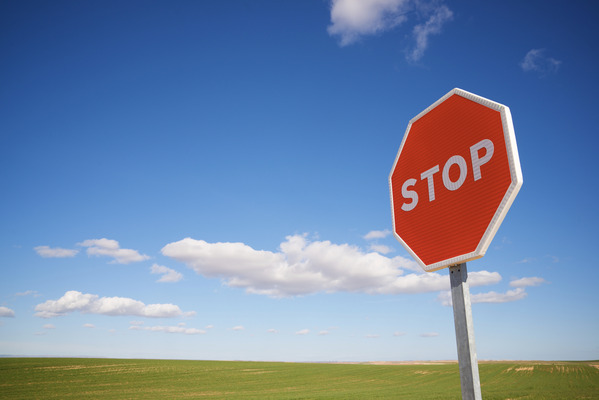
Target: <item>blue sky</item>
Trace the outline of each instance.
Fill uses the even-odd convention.
[[[0,198],[0,355],[26,355],[310,361],[457,359],[447,270],[425,274],[392,236],[388,176],[409,120],[456,86],[509,106],[512,113],[525,183],[484,258],[469,263],[478,359],[599,359],[597,296],[597,147],[597,6],[590,2],[500,2],[321,0],[315,1],[129,1],[81,2],[5,1],[0,4],[0,181],[3,189]]]

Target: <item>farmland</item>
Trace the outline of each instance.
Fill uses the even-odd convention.
[[[229,399],[461,399],[458,363],[444,362],[421,364],[377,364],[371,363],[347,364],[168,360],[57,358],[0,358],[0,399],[184,399],[188,398]],[[599,362],[483,362],[479,365],[484,399],[599,399]]]

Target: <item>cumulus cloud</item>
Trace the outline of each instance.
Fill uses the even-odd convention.
[[[449,289],[449,280],[447,276],[436,273],[412,273],[406,274],[404,270],[420,270],[415,262],[399,256],[390,258],[378,253],[365,253],[358,248],[347,244],[334,244],[329,241],[309,241],[306,235],[291,235],[281,244],[278,252],[256,250],[246,244],[225,242],[213,243],[188,238],[168,244],[162,250],[162,254],[184,263],[201,275],[211,278],[221,278],[230,287],[244,288],[247,292],[275,297],[286,297],[323,292],[354,292],[373,294],[401,294],[431,292]],[[471,286],[493,284],[502,279],[497,272],[478,271],[468,274]]]
[[[171,283],[177,282],[181,280],[183,276],[182,274],[170,268],[156,264],[153,264],[150,269],[152,274],[163,274],[156,282],[173,282]]]
[[[451,291],[443,291],[442,293],[441,291],[437,297],[437,301],[438,301],[444,306],[452,306],[452,302]]]
[[[12,309],[2,306],[0,306],[0,317],[15,317],[15,313]]]
[[[364,239],[369,241],[386,238],[387,236],[391,234],[391,230],[374,230],[369,232],[363,236]],[[388,246],[376,243],[369,244],[369,249],[377,253],[386,254],[390,253],[394,250]]]
[[[408,59],[413,62],[419,61],[423,56],[425,51],[428,47],[429,41],[429,37],[440,33],[444,24],[453,19],[453,14],[451,10],[445,6],[441,6],[436,8],[425,23],[416,25],[413,30],[413,33],[415,41],[415,45],[411,52],[408,55]]]
[[[481,293],[477,294],[471,296],[472,303],[502,303],[516,301],[524,298],[528,295],[523,288],[518,288],[513,290],[509,290],[504,293],[498,293],[493,291],[485,293]]]
[[[95,325],[90,323],[86,323],[82,325],[84,328],[93,329],[95,328]]]
[[[500,274],[496,272],[491,272],[482,270],[484,271],[474,271],[468,273],[468,283],[470,287],[482,286],[494,284],[499,283],[502,279]]]
[[[42,257],[47,258],[67,258],[74,257],[78,252],[78,250],[72,249],[66,249],[58,247],[54,248],[47,246],[38,246],[33,249]]]
[[[24,292],[19,292],[14,295],[17,296],[26,296],[31,295],[35,297],[37,297],[42,296],[36,291],[32,290],[28,290]]]
[[[392,231],[388,230],[372,230],[362,237],[367,240],[380,239],[384,238],[390,235]]]
[[[89,256],[105,256],[115,258],[111,263],[130,264],[128,263],[143,261],[149,259],[149,256],[140,254],[138,251],[130,249],[121,249],[118,241],[103,238],[101,239],[89,239],[77,244],[88,249],[86,251]]]
[[[100,297],[94,294],[86,294],[76,291],[68,291],[59,300],[49,300],[43,303],[39,304],[35,307],[35,315],[42,318],[50,318],[65,315],[77,311],[87,314],[96,314],[114,316],[122,316],[120,315],[160,318],[168,318],[184,316],[189,313],[183,313],[178,306],[171,304],[151,304],[147,305],[140,301],[129,298],[119,297]]]
[[[240,326],[236,326],[231,329],[235,331],[241,331],[246,329],[243,326],[239,325]]]
[[[527,294],[524,288],[516,288],[516,289],[508,291],[504,293],[500,293],[493,291],[487,292],[485,293],[471,294],[471,304],[480,303],[503,303],[521,300],[525,298]],[[443,306],[452,306],[452,299],[450,290],[440,293],[437,299]]]
[[[132,325],[128,328],[131,330],[141,330],[155,332],[173,333],[180,334],[191,335],[204,334],[208,333],[204,330],[195,328],[187,328],[183,325],[180,324],[176,326],[152,326]]]
[[[335,36],[339,36],[341,47],[354,43],[362,36],[376,34],[391,29],[407,20],[405,14],[411,9],[409,0],[332,0],[331,7],[331,24],[328,28],[328,34]]]
[[[294,333],[296,334],[294,335],[306,335],[310,333],[310,330],[308,329],[303,329]]]
[[[520,63],[520,66],[524,72],[536,72],[542,77],[557,73],[562,62],[546,55],[545,49],[531,49]]]
[[[412,31],[412,38],[415,44],[407,57],[410,61],[418,61],[423,55],[428,46],[430,36],[441,32],[442,26],[453,18],[453,12],[440,1],[418,0],[331,0],[331,23],[328,27],[328,33],[332,36],[338,36],[340,46],[346,46],[356,42],[362,37],[381,33],[392,29],[408,21],[408,15],[417,22]]]
[[[549,283],[544,279],[539,277],[526,277],[514,280],[510,281],[510,286],[518,288],[522,288],[532,286],[538,286],[545,283]]]
[[[383,254],[387,254],[393,252],[393,249],[385,245],[377,244],[371,244],[369,247],[370,250]]]

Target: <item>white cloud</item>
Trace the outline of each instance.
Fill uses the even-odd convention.
[[[415,45],[412,51],[408,55],[408,59],[413,62],[419,61],[428,47],[429,41],[429,37],[440,33],[442,28],[445,23],[452,20],[453,14],[451,10],[443,5],[434,9],[434,10],[428,19],[425,23],[416,25],[413,29],[413,33],[415,40]]]
[[[366,334],[365,337],[368,338],[378,338],[381,336],[378,334]]]
[[[392,231],[388,230],[372,230],[362,237],[367,240],[380,239],[384,238],[390,235]]]
[[[241,331],[246,329],[243,326],[239,325],[240,326],[236,326],[231,329],[235,331]]]
[[[418,336],[425,338],[429,338],[438,337],[439,335],[439,333],[435,332],[431,332],[427,333],[423,333]]]
[[[52,324],[46,324],[41,328],[46,329],[55,329],[55,326]]]
[[[383,254],[387,254],[393,252],[393,249],[385,245],[377,244],[371,244],[369,247],[370,250]]]
[[[180,325],[174,326],[148,326],[132,325],[128,328],[131,330],[141,330],[155,332],[174,333],[190,335],[206,334],[205,330],[194,328],[186,328]]]
[[[167,245],[161,250],[164,255],[185,263],[199,274],[212,278],[222,278],[229,287],[245,288],[247,292],[266,295],[273,297],[284,297],[324,292],[356,292],[372,294],[398,294],[432,292],[450,289],[448,276],[437,273],[416,273],[404,274],[405,270],[421,270],[415,262],[399,256],[390,258],[374,252],[365,253],[358,248],[347,244],[334,244],[328,241],[309,241],[305,235],[288,236],[280,246],[280,252],[256,250],[242,243],[208,243],[204,241],[187,238]],[[502,279],[497,272],[478,271],[468,274],[471,286],[493,284]]]
[[[2,306],[0,306],[0,317],[15,317],[15,313],[12,309]]]
[[[150,258],[149,256],[140,254],[138,251],[130,249],[121,249],[118,241],[103,238],[101,239],[89,239],[77,244],[80,246],[87,247],[86,253],[91,256],[106,256],[114,258],[113,263],[127,264],[146,260]]]
[[[523,288],[517,288],[513,290],[509,290],[505,293],[497,293],[493,291],[487,293],[483,293],[475,294],[471,296],[471,303],[502,303],[516,301],[524,298],[528,295]]]
[[[539,277],[526,277],[518,279],[517,279],[510,282],[510,286],[518,288],[520,288],[532,286],[538,286],[545,283],[549,283],[544,279]]]
[[[268,329],[267,332],[270,333],[277,334],[278,332],[278,330],[274,329]]]
[[[442,293],[441,291],[437,297],[437,301],[438,301],[444,306],[452,306],[452,300],[451,291],[443,291]]]
[[[396,337],[404,336],[407,334],[404,332],[397,331],[393,333],[393,336]]]
[[[408,19],[404,14],[410,10],[410,0],[332,0],[331,5],[331,24],[328,28],[329,35],[336,35],[340,37],[340,45],[345,46],[354,43],[362,36],[376,34],[391,29]]]
[[[147,305],[140,301],[128,298],[118,297],[100,297],[94,294],[86,294],[76,291],[68,291],[59,300],[49,300],[43,303],[39,304],[35,307],[35,315],[42,318],[48,318],[60,316],[77,311],[88,314],[95,314],[115,316],[119,316],[123,315],[144,317],[163,318],[179,317],[185,315],[178,306],[171,304],[151,304]]]
[[[468,273],[468,283],[470,287],[482,286],[495,284],[500,282],[502,278],[500,274],[496,272],[491,272],[482,270],[484,271],[474,271]]]
[[[327,330],[323,330],[319,332],[318,335],[321,336],[329,335],[331,333]]]
[[[374,230],[369,232],[362,237],[366,240],[371,240],[382,239],[386,237],[391,234],[391,230]],[[394,250],[388,246],[376,243],[372,243],[369,247],[370,250],[383,254],[391,253]]]
[[[523,71],[528,72],[536,72],[543,76],[547,76],[555,73],[556,74],[562,62],[546,55],[545,53],[545,49],[531,49],[525,56],[520,65]]]
[[[39,297],[40,295],[37,291],[31,290],[26,290],[28,291],[16,293],[15,295],[18,296],[26,296],[31,295],[35,297]]]
[[[55,248],[51,248],[48,246],[38,246],[33,249],[42,257],[47,258],[65,258],[74,257],[78,252],[78,250],[70,249],[59,248],[59,247]]]
[[[392,29],[408,21],[408,15],[415,18],[425,18],[427,21],[415,25],[412,32],[414,43],[413,49],[408,53],[407,59],[411,61],[418,61],[423,55],[428,46],[430,36],[441,32],[442,26],[453,18],[453,12],[440,1],[420,0],[331,0],[331,25],[327,28],[330,35],[339,37],[341,46],[346,46],[356,42],[363,36],[378,34]]]
[[[310,333],[310,330],[308,329],[303,329],[294,333],[296,334],[294,335],[306,335]]]
[[[471,304],[482,303],[503,303],[521,300],[525,298],[527,295],[524,288],[516,288],[516,289],[508,291],[504,293],[500,293],[492,291],[485,293],[471,294]],[[444,291],[438,295],[437,299],[443,306],[452,306],[452,299],[450,291]]]
[[[177,282],[181,280],[183,276],[182,274],[170,268],[156,264],[153,264],[151,268],[151,274],[163,274],[156,282]]]
[[[82,327],[91,329],[95,328],[95,325],[90,323],[86,323],[82,325],[84,326]]]
[[[527,263],[531,263],[536,261],[536,259],[532,257],[527,257],[517,262],[518,263],[523,263],[521,264]]]

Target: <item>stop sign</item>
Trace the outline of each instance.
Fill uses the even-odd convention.
[[[511,115],[508,107],[459,89],[453,89],[409,122],[389,177],[394,233],[396,237],[425,271],[432,271],[479,258],[483,256],[517,194],[523,181]]]

